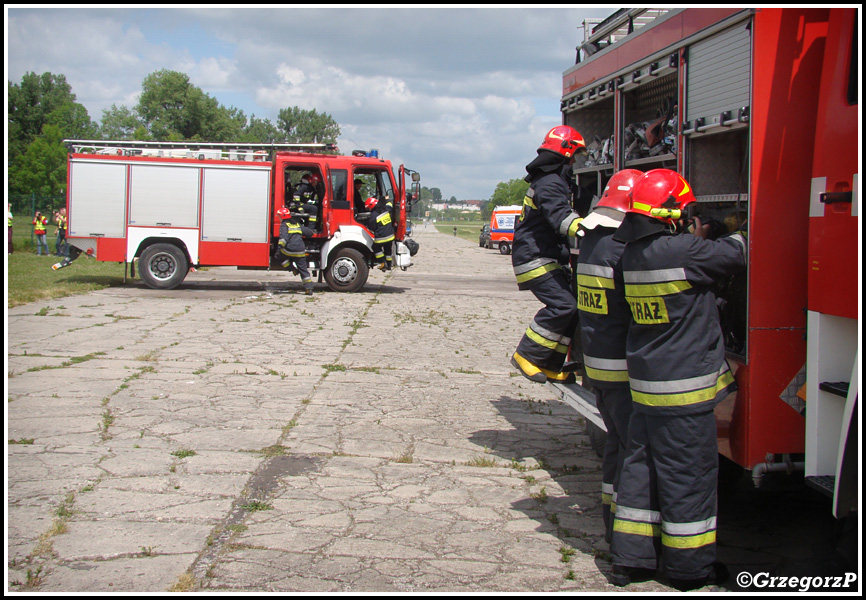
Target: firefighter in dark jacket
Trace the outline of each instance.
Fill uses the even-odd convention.
[[[569,257],[569,239],[574,240],[581,218],[588,208],[591,197],[575,185],[572,169],[576,153],[585,151],[585,141],[575,129],[565,125],[555,127],[548,132],[537,152],[537,157],[526,168],[528,174],[525,178],[530,184],[524,199],[522,213],[515,226],[512,263],[519,289],[531,291],[544,306],[535,316],[519,343],[510,361],[527,379],[542,383],[548,380],[561,382],[574,381],[574,374],[561,372],[575,326],[576,302],[570,275],[566,269]],[[584,208],[580,214],[573,209],[575,202]]]
[[[298,206],[297,212],[301,214],[305,219],[307,225],[312,229],[319,230],[319,221],[318,216],[319,212],[318,199],[319,196],[318,187],[321,180],[317,173],[308,173],[303,176],[300,183],[296,188],[294,200],[297,202]]]
[[[746,268],[746,242],[738,232],[716,240],[704,239],[709,230],[696,219],[695,235],[675,232],[686,207],[696,201],[688,183],[678,174],[664,168],[648,172],[635,183],[630,210],[613,238],[626,243],[622,260],[626,298],[633,314],[627,340],[626,357],[633,404],[629,427],[629,439],[619,484],[611,547],[614,569],[611,581],[618,586],[653,575],[661,561],[672,586],[684,591],[723,581],[728,572],[716,559],[716,532],[718,456],[716,424],[713,409],[736,385],[727,363],[713,285]]]
[[[374,238],[373,249],[375,262],[379,264],[380,269],[388,271],[392,269],[392,248],[395,237],[394,227],[389,207],[393,205],[387,201],[381,202],[375,197],[369,197],[365,203],[365,207],[370,213],[368,224],[369,229],[373,232]]]
[[[630,308],[625,298],[622,267],[622,255],[626,245],[612,238],[629,208],[631,189],[643,173],[632,168],[618,172],[610,179],[598,203],[581,223],[581,236],[576,275],[580,338],[585,372],[583,385],[592,388],[607,432],[602,460],[602,511],[606,540],[610,540],[616,506],[619,478],[626,446],[628,427],[632,404],[626,362],[626,340],[631,317]]]
[[[282,259],[281,266],[286,269],[290,269],[296,274],[300,275],[306,295],[312,295],[313,286],[306,256],[306,249],[304,238],[309,238],[314,234],[313,230],[301,224],[301,218],[292,214],[287,208],[283,207],[276,212],[281,217],[280,234],[277,254],[278,259]]]

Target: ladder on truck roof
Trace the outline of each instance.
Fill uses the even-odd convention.
[[[167,142],[84,140],[67,139],[63,141],[69,153],[129,156],[144,156],[168,158],[195,158],[199,159],[263,161],[273,158],[275,151],[305,151],[324,150],[329,151],[338,150],[335,143],[312,143],[308,144],[290,143],[249,143],[227,142]]]

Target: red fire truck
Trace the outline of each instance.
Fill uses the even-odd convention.
[[[323,152],[336,149],[327,145],[128,142],[65,140],[69,150],[67,199],[69,258],[53,268],[63,268],[82,253],[102,261],[122,262],[132,266],[137,259],[141,279],[151,288],[172,289],[182,282],[192,266],[234,266],[240,269],[280,269],[274,257],[280,224],[277,209],[303,201],[307,213],[316,212],[315,235],[306,241],[311,272],[335,291],[359,291],[367,281],[372,256],[373,236],[367,225],[364,199],[373,196],[391,204],[396,234],[393,263],[405,271],[419,246],[405,235],[412,192],[407,189],[407,174],[416,189],[420,184],[419,174],[402,166],[395,173],[390,162],[379,158],[377,153],[354,151],[350,157]],[[315,188],[302,199],[295,194],[309,180]]]
[[[803,469],[808,482],[832,495],[837,518],[857,509],[859,358],[859,148],[857,12],[854,8],[743,9],[739,8],[681,8],[677,9],[622,9],[594,27],[578,51],[577,63],[563,73],[562,122],[579,130],[589,143],[590,156],[574,170],[579,183],[601,193],[609,177],[622,168],[676,170],[690,182],[704,216],[712,217],[727,229],[748,231],[748,270],[743,276],[719,284],[717,292],[729,361],[740,388],[716,409],[720,454],[752,472],[756,484],[767,471]],[[563,399],[584,414],[594,433],[604,427],[588,389],[577,386],[556,386]]]

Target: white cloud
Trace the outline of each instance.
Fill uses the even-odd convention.
[[[93,119],[98,120],[111,104],[135,106],[144,76],[163,68],[187,73],[191,81],[220,102],[273,121],[281,108],[296,106],[330,114],[341,125],[343,149],[378,148],[384,156],[422,171],[422,183],[459,198],[487,198],[498,182],[522,176],[546,130],[560,122],[558,109],[562,72],[572,65],[582,17],[609,15],[614,9],[586,9],[565,6],[518,8],[318,8],[50,9],[7,9],[7,78],[14,83],[27,71],[64,74]],[[552,107],[540,114],[537,107]]]

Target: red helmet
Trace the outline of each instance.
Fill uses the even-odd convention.
[[[632,202],[629,210],[634,213],[641,214],[669,223],[680,219],[686,206],[696,201],[689,184],[684,178],[674,171],[667,169],[655,169],[648,172],[635,182],[631,194]]]
[[[368,211],[373,209],[378,203],[378,199],[375,197],[369,197],[365,202],[365,206]]]
[[[309,183],[315,186],[319,184],[321,180],[318,174],[314,173],[307,173],[302,176],[301,181]]]
[[[611,177],[601,197],[590,213],[581,223],[582,229],[593,229],[598,226],[617,228],[629,210],[630,202],[630,193],[635,183],[645,173],[634,169],[626,169],[618,172]]]
[[[279,218],[282,219],[287,219],[292,215],[287,207],[283,206],[278,209],[276,213]]]
[[[548,150],[564,156],[570,159],[576,152],[587,149],[584,139],[578,131],[569,126],[561,125],[552,129],[547,133],[539,150]]]
[[[600,199],[596,207],[607,207],[622,212],[628,212],[630,205],[630,194],[635,184],[644,174],[643,172],[635,169],[625,169],[614,174],[608,182]]]

